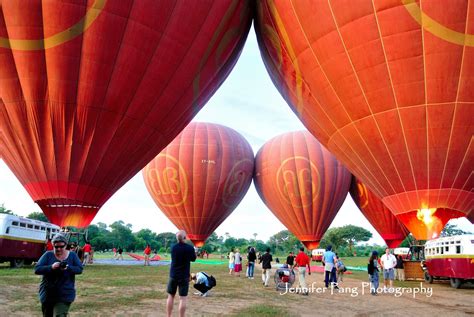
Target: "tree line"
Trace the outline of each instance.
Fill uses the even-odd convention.
[[[106,251],[115,248],[121,248],[125,251],[134,252],[142,252],[148,243],[153,250],[159,253],[169,253],[171,248],[176,242],[175,233],[171,232],[156,233],[148,229],[142,229],[134,233],[131,224],[126,224],[122,221],[118,220],[109,225],[101,222],[87,227],[87,238],[96,251]],[[236,238],[227,233],[222,236],[213,233],[207,240],[202,249],[209,253],[225,254],[232,250],[238,249],[245,254],[249,246],[255,247],[257,251],[264,252],[268,247],[273,254],[284,255],[291,251],[296,252],[304,245],[288,230],[283,230],[271,236],[267,241],[258,240],[255,232],[252,239]],[[364,228],[352,225],[347,225],[328,229],[320,242],[320,248],[324,249],[330,245],[341,256],[369,256],[374,249],[382,253],[386,246],[374,244],[370,245],[366,243],[372,237],[372,233]],[[462,234],[468,233],[448,224],[442,232],[443,236]],[[49,222],[46,216],[40,212],[32,212],[26,218]],[[0,213],[13,214],[13,212],[1,204]],[[409,246],[409,236],[400,246]],[[77,231],[77,228],[70,227],[70,231]]]

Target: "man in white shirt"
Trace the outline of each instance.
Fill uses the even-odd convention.
[[[387,248],[384,255],[382,255],[381,260],[381,264],[383,268],[384,284],[384,291],[385,291],[387,287],[393,288],[393,282],[395,274],[395,267],[397,263],[396,257],[392,254],[391,255],[390,250],[391,249]]]

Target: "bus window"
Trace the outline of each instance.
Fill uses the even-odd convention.
[[[40,230],[40,228],[37,224],[36,226],[35,224],[34,229],[39,230]]]
[[[26,224],[24,223],[20,223],[20,227],[26,227]]]
[[[447,252],[449,251],[449,247],[447,245],[445,248],[446,253]]]
[[[7,227],[6,230],[6,234],[9,234],[9,231],[10,227]]]
[[[19,223],[15,221],[13,222],[12,223],[13,226],[18,226],[19,224]]]
[[[46,229],[46,228],[42,226],[41,229],[43,231],[47,230]]]
[[[456,254],[460,254],[461,252],[461,247],[462,246],[458,245],[456,247]]]
[[[33,229],[33,225],[32,224],[28,224],[27,227],[31,229]]]
[[[439,248],[442,250],[440,250],[441,252],[439,253],[444,254],[444,248],[443,247]]]

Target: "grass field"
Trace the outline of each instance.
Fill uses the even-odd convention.
[[[261,271],[258,265],[254,280],[246,279],[244,271],[240,278],[228,274],[227,264],[216,264],[221,261],[219,257],[201,260],[192,264],[191,272],[204,271],[215,276],[218,282],[210,297],[204,298],[192,294],[194,289],[190,288],[188,316],[304,316],[344,314],[350,316],[355,314],[368,315],[375,310],[383,311],[389,305],[396,305],[410,309],[422,309],[427,312],[439,311],[447,314],[468,311],[474,314],[474,310],[470,303],[472,299],[472,289],[453,290],[445,283],[434,283],[436,297],[413,301],[409,297],[396,299],[392,296],[380,296],[376,302],[370,295],[355,297],[349,295],[313,294],[306,296],[291,294],[284,296],[272,286],[267,288],[263,287],[260,277]],[[78,275],[76,279],[77,297],[71,308],[71,316],[159,316],[164,315],[167,295],[166,288],[169,271],[169,265],[145,267],[140,265],[134,266],[102,265],[95,264],[85,267],[83,275]],[[19,269],[10,269],[7,264],[0,264],[0,316],[40,316],[40,308],[37,293],[41,277],[34,275],[32,266]],[[367,272],[354,270],[353,274],[345,276],[343,287],[360,287],[362,282],[367,282]],[[314,273],[307,277],[309,285],[313,283],[322,288],[323,273]],[[367,258],[348,258],[343,260],[347,266],[364,266]],[[420,282],[396,282],[394,286],[416,287]],[[112,258],[112,254],[104,254],[103,260]],[[320,265],[314,261],[312,265]],[[96,255],[96,259],[103,258]]]

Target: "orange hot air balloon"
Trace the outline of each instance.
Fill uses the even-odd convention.
[[[40,206],[50,221],[59,225],[87,226],[104,203],[124,184],[153,158],[183,129],[223,82],[235,64],[244,44],[251,24],[252,12],[249,1],[232,0],[140,1],[122,0],[70,1],[2,0],[0,6],[0,91],[4,104],[0,106],[0,151],[4,160],[31,196]]]
[[[401,224],[388,208],[383,204],[381,200],[377,197],[362,183],[353,177],[350,189],[350,193],[355,203],[363,214],[385,241],[389,248],[394,248],[400,245],[408,234],[408,232],[405,227]]]
[[[164,150],[143,169],[143,174],[146,186],[154,201],[167,217],[180,229],[184,229],[196,247],[202,247],[207,239],[215,230],[231,213],[235,209],[246,193],[252,180],[254,161],[253,151],[247,141],[237,132],[230,128],[216,124],[192,122]]]
[[[254,182],[258,193],[267,206],[284,225],[309,249],[314,249],[318,247],[320,239],[328,228],[345,200],[351,181],[351,175],[341,163],[328,151],[307,131],[299,131],[282,134],[266,142],[256,155]]]
[[[275,85],[311,133],[377,196],[419,240],[436,237],[449,219],[468,215],[474,208],[474,180],[472,176],[474,161],[472,142],[474,131],[474,7],[463,0],[452,0],[447,7],[444,1],[392,0],[360,0],[355,6],[351,1],[264,0],[256,2],[258,9],[256,27],[262,57]]]

